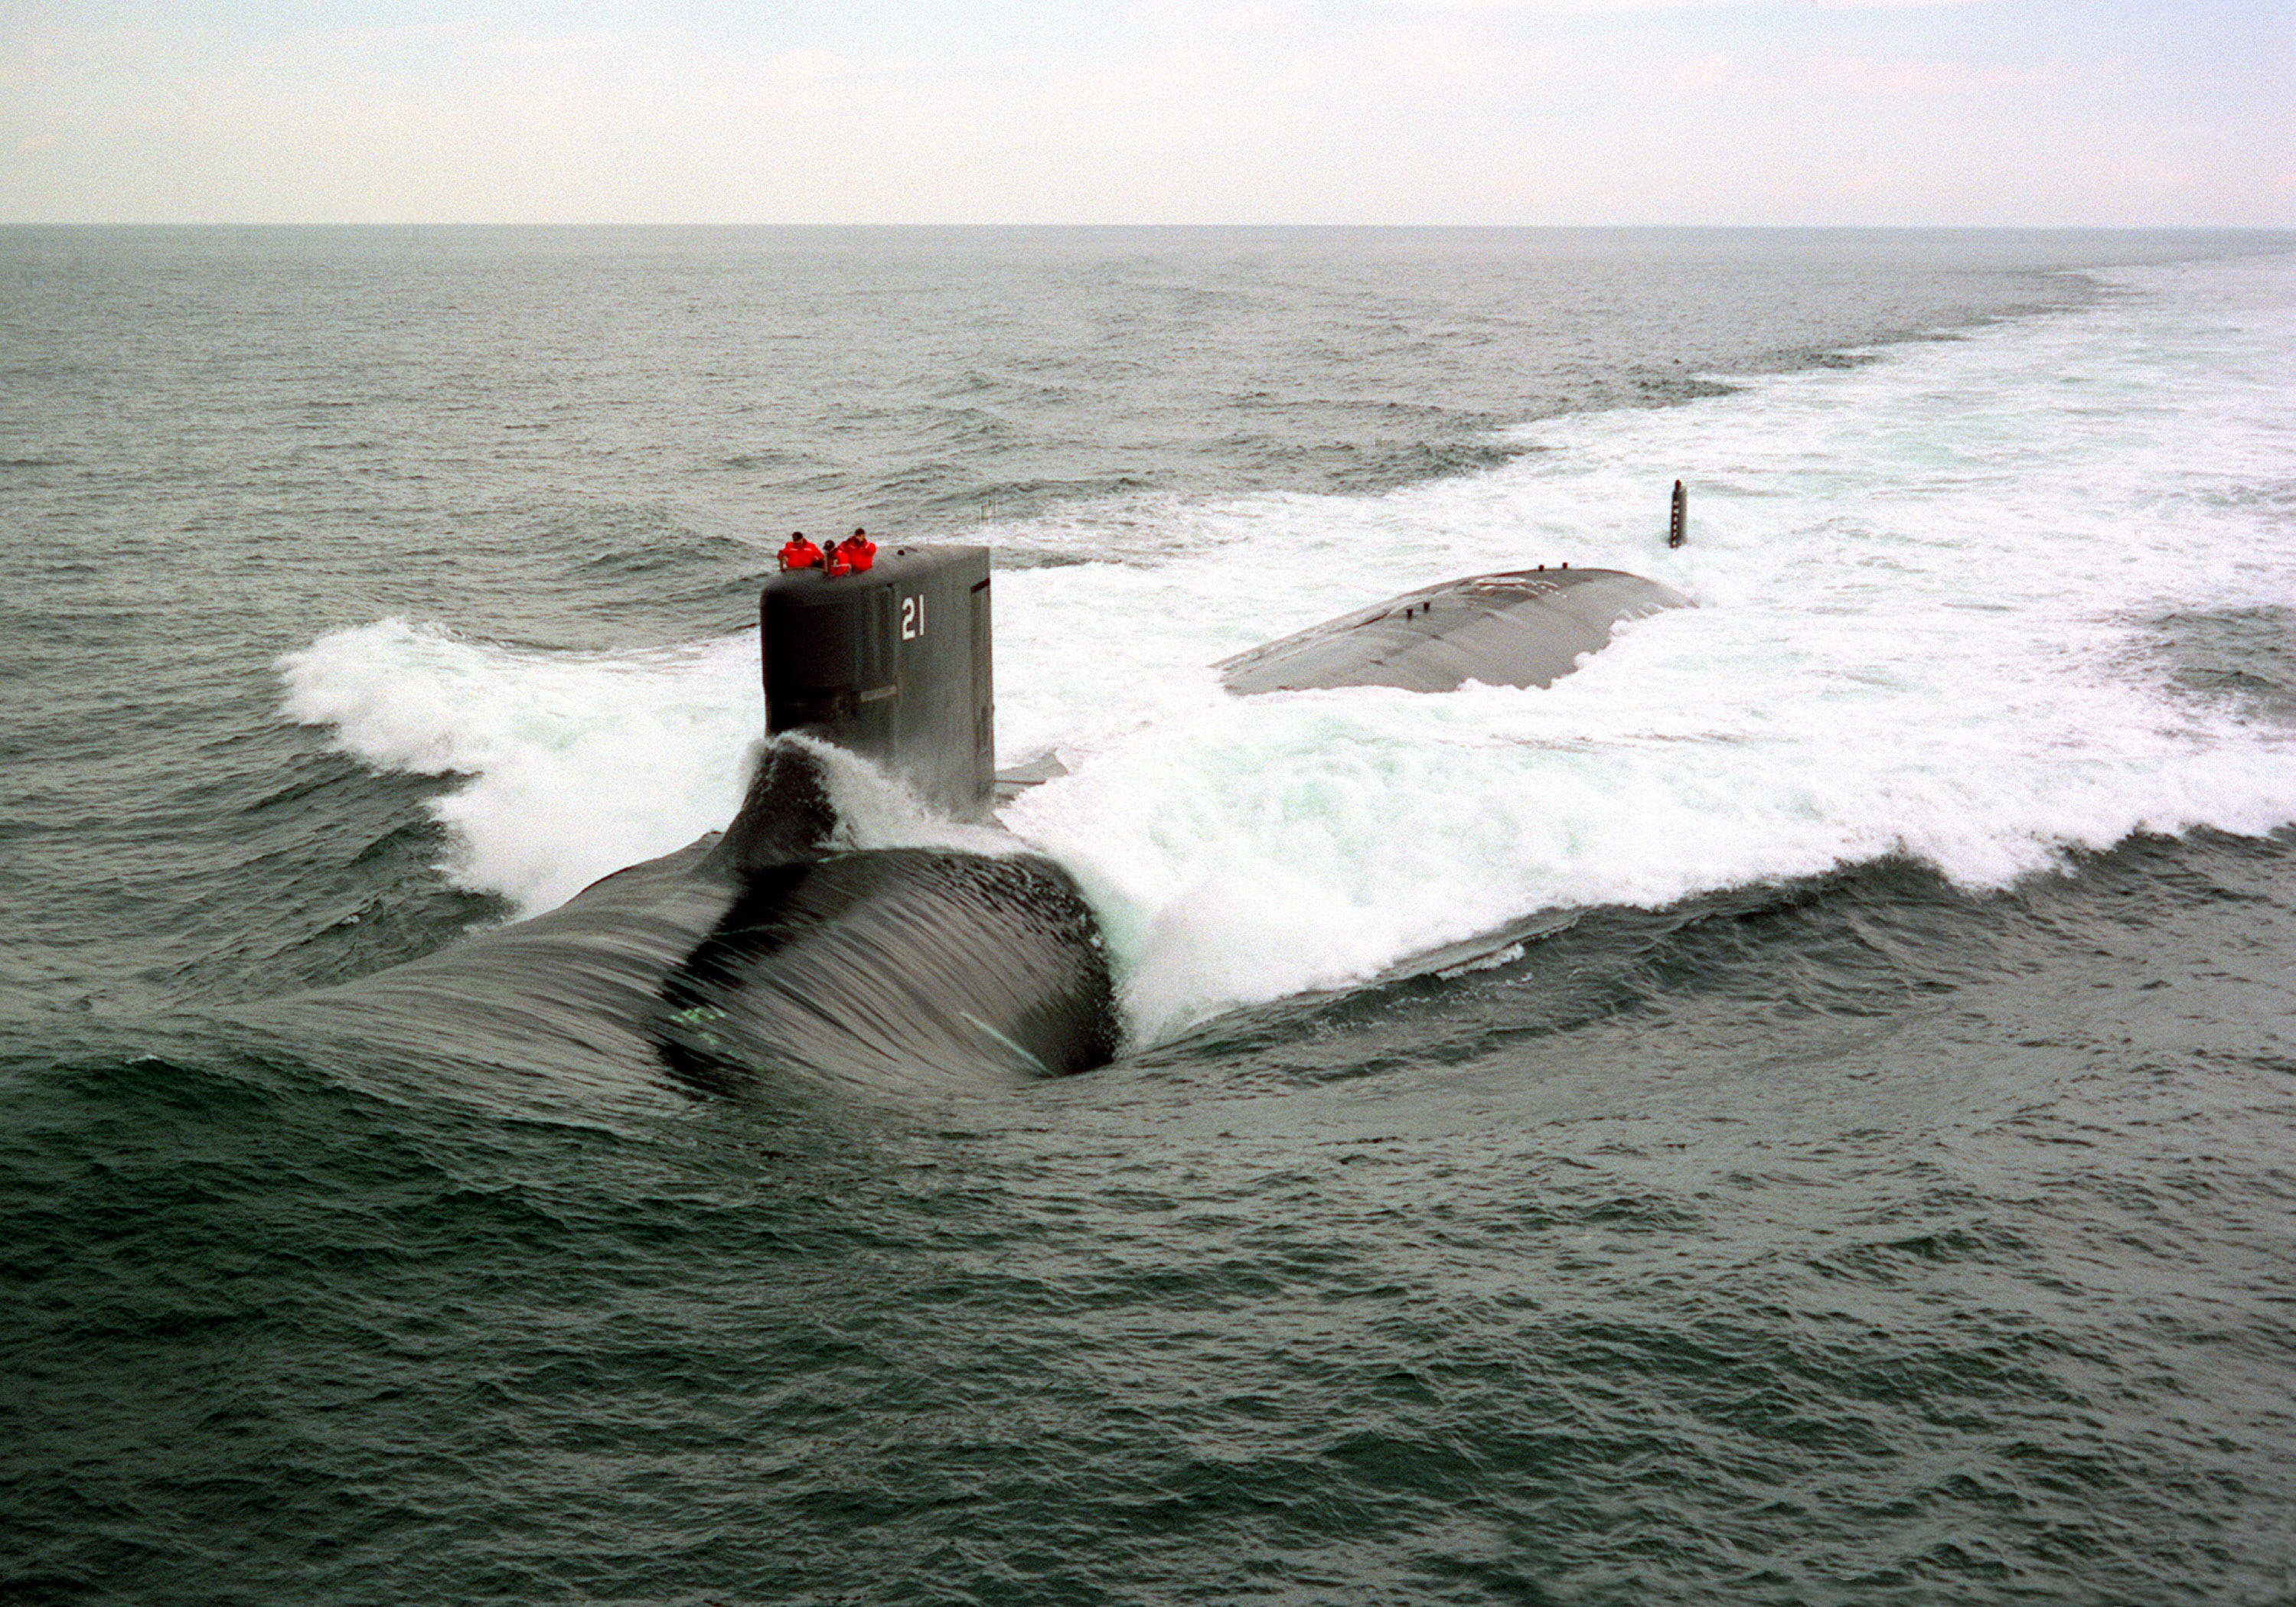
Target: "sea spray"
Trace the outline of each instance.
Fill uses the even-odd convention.
[[[2275,392],[2290,337],[2284,261],[2138,270],[2087,309],[1877,353],[1869,364],[1768,377],[1682,407],[1553,419],[1519,432],[1536,450],[1496,469],[1368,496],[1264,495],[1197,504],[1153,557],[1128,507],[1106,509],[1123,562],[1093,562],[1089,517],[1069,510],[1057,536],[1082,562],[1000,573],[996,586],[1001,756],[1055,750],[1072,771],[1008,808],[1004,823],[1073,868],[1101,905],[1137,1036],[1152,1041],[1225,1007],[1343,983],[1542,908],[1665,902],[1899,854],[1927,861],[1965,887],[1994,888],[2140,831],[2263,832],[2296,818],[2296,750],[2284,726],[2191,698],[2138,648],[2163,612],[2274,605],[2296,594],[2296,569],[2263,489],[2292,446]],[[344,746],[378,766],[471,776],[439,802],[463,880],[542,908],[599,874],[724,824],[757,718],[754,634],[644,654],[570,655],[496,648],[390,621],[329,637],[283,662],[294,717],[334,725]],[[1472,687],[1435,698],[1373,689],[1232,699],[1205,667],[1222,654],[1394,592],[1465,572],[1562,562],[1636,570],[1692,594],[1702,605],[1630,626],[1577,675],[1543,691]],[[1690,544],[1665,548],[1666,490],[1677,472],[1698,488]],[[1044,546],[1046,530],[1017,525],[988,537]]]

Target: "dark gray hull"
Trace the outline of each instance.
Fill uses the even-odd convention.
[[[1229,690],[1244,695],[1289,690],[1380,685],[1426,693],[1447,692],[1473,680],[1496,686],[1544,687],[1575,669],[1583,657],[1607,645],[1616,625],[1688,603],[1689,599],[1656,582],[1625,572],[1604,570],[1541,569],[1477,576],[1425,588],[1352,612],[1235,656],[1217,664]]]
[[[919,848],[840,849],[817,754],[785,740],[768,747],[742,811],[726,832],[603,879],[557,909],[312,998],[373,1015],[396,1037],[414,1023],[510,1063],[550,1058],[554,1043],[652,1062],[696,1091],[735,1091],[761,1076],[796,1070],[888,1084],[978,1074],[1031,1077],[1073,1073],[1105,1062],[1119,1036],[1106,959],[1095,921],[1068,873],[1045,857]]]

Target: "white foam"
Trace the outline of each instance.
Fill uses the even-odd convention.
[[[1895,348],[1869,366],[1779,377],[1688,408],[1554,420],[1521,432],[1543,450],[1501,470],[1366,498],[1259,497],[1228,504],[1216,545],[1156,571],[1041,570],[999,579],[1000,721],[1008,735],[1060,745],[1076,774],[1023,799],[1007,819],[1078,869],[1113,918],[1136,1029],[1159,1037],[1224,1005],[1342,981],[1549,905],[1668,902],[1701,891],[1909,852],[1970,887],[1994,887],[2140,830],[2266,830],[2296,817],[2296,762],[2286,733],[2173,694],[2143,624],[2167,611],[2287,604],[2296,594],[2290,533],[2251,492],[2280,482],[2296,446],[2284,406],[2294,275],[2286,260],[2129,275],[2128,296],[2074,316],[1996,328],[1966,341]],[[1407,587],[1473,570],[1564,561],[1636,570],[1688,590],[1707,606],[1636,625],[1578,674],[1543,692],[1472,688],[1442,699],[1363,690],[1233,701],[1198,668],[1204,660]],[[1678,473],[1693,486],[1692,545],[1662,548],[1666,489]]]
[[[2284,374],[2296,342],[2296,262],[2271,259],[2132,272],[2116,297],[2077,314],[1986,329],[1968,340],[1891,348],[1869,366],[1775,377],[1690,406],[1546,421],[1521,432],[1540,450],[1495,471],[1366,497],[1260,496],[1193,506],[1159,562],[1144,561],[1137,508],[1107,513],[1128,562],[1004,572],[996,581],[1000,748],[1008,760],[1056,747],[1074,771],[1007,810],[1006,823],[1078,871],[1106,922],[1136,1033],[1158,1037],[1227,1005],[1344,982],[1546,906],[1643,903],[1909,852],[1970,887],[1994,887],[2140,830],[2262,832],[2296,819],[2296,753],[2287,730],[2174,692],[2144,623],[2168,611],[2287,605],[2296,595],[2296,553],[2277,488],[2296,453]],[[325,638],[286,661],[291,708],[380,767],[472,774],[439,807],[460,843],[459,873],[534,907],[725,821],[757,719],[754,633],[669,653],[575,657],[490,647],[390,621]],[[1636,570],[1693,594],[1704,606],[1646,620],[1548,691],[1471,688],[1440,698],[1370,690],[1231,699],[1208,661],[1381,596],[1466,572],[1561,561]],[[1692,545],[1665,550],[1666,492],[1677,474],[1692,484]],[[1063,545],[1093,514],[1065,512]]]
[[[621,654],[551,652],[468,641],[439,627],[393,619],[325,635],[279,661],[291,718],[334,727],[340,747],[380,769],[470,778],[432,804],[454,843],[449,870],[464,886],[504,895],[526,914],[554,906],[598,877],[724,826],[740,801],[760,717],[755,633],[693,646]]]
[[[904,783],[863,758],[833,745],[802,734],[782,738],[808,749],[817,756],[834,824],[827,842],[835,849],[865,850],[891,847],[936,847],[995,857],[1024,852],[1026,846],[1007,832],[990,825],[955,821],[938,814]],[[753,742],[742,770],[745,775],[753,771],[766,747],[762,740]]]

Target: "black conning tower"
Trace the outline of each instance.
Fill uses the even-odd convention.
[[[995,786],[988,548],[964,545],[885,548],[867,571],[832,577],[819,568],[783,571],[767,581],[760,597],[761,652],[767,733],[805,732],[861,755],[898,776],[932,806],[964,820],[986,816]]]

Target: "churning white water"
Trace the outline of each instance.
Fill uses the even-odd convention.
[[[2250,833],[2296,820],[2296,742],[2284,724],[2175,686],[2159,630],[2166,617],[2288,607],[2296,597],[2296,433],[2284,406],[2296,342],[2296,260],[2270,258],[2123,272],[2085,309],[1882,350],[1867,365],[1767,378],[1686,406],[1568,416],[1522,428],[1527,454],[1496,470],[1369,496],[1262,495],[1210,504],[1128,500],[979,534],[1087,562],[1000,572],[996,584],[999,741],[1005,763],[1054,749],[1073,772],[1009,808],[1004,824],[1078,874],[1107,926],[1136,1035],[1152,1040],[1233,1004],[1341,983],[1542,909],[1616,902],[1656,906],[1705,890],[1906,853],[1977,888],[2045,870],[2063,849],[2204,824]],[[394,619],[328,635],[282,662],[292,718],[334,726],[343,748],[376,767],[468,777],[438,801],[460,879],[537,911],[619,865],[675,848],[729,817],[759,719],[755,633],[651,652],[576,655],[504,648]],[[1235,700],[1219,690],[1210,660],[1371,600],[1467,572],[1564,562],[1650,574],[1702,604],[1633,626],[1577,674],[1544,691],[1470,687],[1443,697],[1364,689]],[[1692,543],[1665,549],[1666,492],[1677,474],[1692,486]]]

